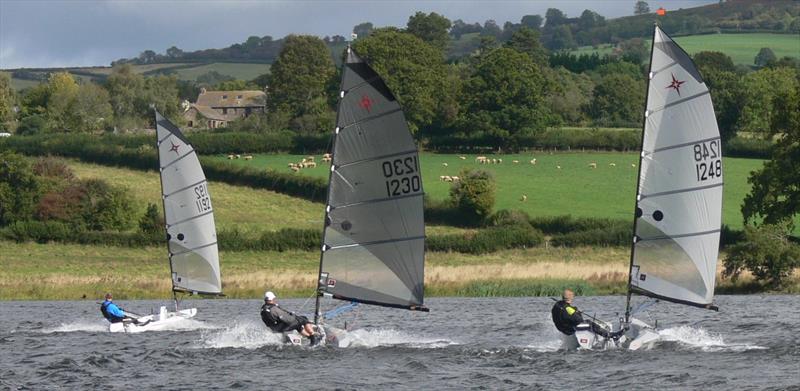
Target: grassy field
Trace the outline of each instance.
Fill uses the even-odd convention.
[[[196,80],[198,76],[202,75],[211,71],[215,71],[221,74],[231,76],[237,79],[247,80],[251,80],[258,76],[269,72],[270,64],[235,63],[212,63],[210,64],[199,64],[195,67],[176,69],[176,75],[179,79],[186,80]]]
[[[22,244],[0,241],[0,251],[3,255],[3,266],[0,270],[0,300],[49,299],[82,299],[97,300],[105,291],[113,291],[118,299],[167,299],[170,295],[169,267],[163,247],[151,247],[140,249],[94,246],[26,243]],[[587,248],[543,248],[504,251],[487,255],[476,256],[448,253],[427,253],[425,289],[428,296],[521,296],[554,295],[565,287],[577,288],[584,294],[618,294],[623,292],[627,280],[628,248]],[[318,267],[318,252],[288,252],[222,252],[220,256],[224,291],[229,298],[257,298],[267,288],[277,291],[282,297],[310,297]],[[719,290],[733,292],[750,282],[749,276],[744,276],[737,285],[718,276]],[[787,285],[787,292],[800,292],[800,273],[796,272]]]
[[[800,57],[800,40],[797,35],[787,34],[755,33],[745,34],[712,34],[675,37],[674,40],[691,55],[701,51],[720,51],[731,57],[734,63],[738,64],[753,65],[755,56],[762,47],[770,47],[778,58],[785,56]],[[596,49],[590,46],[581,47],[571,52],[575,54],[589,54],[596,51],[601,55],[611,53],[613,47],[609,45],[601,45]],[[645,46],[650,47],[649,38]]]
[[[630,153],[560,153],[535,152],[525,154],[491,155],[504,161],[500,165],[480,165],[475,162],[476,155],[463,155],[467,159],[461,160],[458,155],[425,153],[421,155],[424,191],[436,200],[448,198],[450,183],[439,181],[440,176],[457,176],[462,169],[479,168],[491,171],[495,176],[497,184],[496,209],[522,209],[532,216],[550,216],[570,214],[577,217],[597,217],[623,219],[631,219],[638,168],[631,166],[638,163],[638,155]],[[743,199],[750,189],[747,180],[750,172],[761,167],[763,161],[754,159],[726,158],[724,162],[724,174],[725,182],[723,208],[723,222],[735,228],[743,227],[740,207]],[[253,160],[225,160],[235,164],[288,171],[287,164],[302,159],[302,155],[256,155]],[[309,175],[324,178],[328,177],[327,165],[305,169],[296,175]],[[535,166],[528,162],[534,157],[538,160]],[[597,170],[589,167],[591,162],[597,163]],[[521,201],[523,195],[527,196],[527,201]]]
[[[237,228],[241,231],[253,231],[258,232],[278,230],[284,228],[322,229],[322,216],[324,205],[270,191],[240,186],[233,186],[222,183],[210,183],[209,188],[213,198],[217,230]],[[112,184],[129,188],[136,203],[137,214],[143,214],[148,203],[154,203],[161,209],[161,191],[158,173],[154,171],[145,172],[78,162],[71,159],[68,163],[78,178],[101,178]],[[454,233],[464,231],[460,228],[441,226],[427,226],[427,234]]]

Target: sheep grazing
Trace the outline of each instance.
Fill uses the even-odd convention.
[[[466,156],[459,156],[459,159],[464,160],[466,160]]]
[[[331,158],[331,154],[330,153],[326,153],[322,155],[323,159],[326,158],[330,159]]]
[[[241,155],[240,154],[236,154],[235,157],[235,159],[240,159],[241,157]]]
[[[316,168],[316,163],[312,161],[310,162],[306,162],[302,163],[303,168]]]
[[[244,159],[247,160],[252,160],[253,158],[253,156],[251,155],[248,155],[244,156]]]
[[[517,160],[513,160],[512,163],[515,164],[519,164],[519,161]]]
[[[492,160],[491,158],[491,162],[492,164],[496,164],[498,163],[498,159],[494,158]]]
[[[306,159],[308,162],[313,162],[315,161],[315,157],[314,156],[310,156],[306,157]]]
[[[535,165],[537,164],[537,159],[535,158],[530,160],[530,164]]]
[[[614,167],[616,167],[616,164],[612,162],[612,163],[609,164],[609,166]]]
[[[300,163],[303,164],[307,162],[308,162],[307,158],[303,158]]]
[[[560,165],[557,165],[556,167],[559,171],[562,167]]]
[[[524,195],[524,193],[520,199],[521,202],[526,202],[527,200],[527,195]]]
[[[591,162],[590,164],[589,162],[589,167],[593,169],[596,169],[597,167],[597,163],[595,162]]]
[[[330,162],[332,161],[331,157],[329,157],[323,156],[322,161],[325,162]]]
[[[637,164],[633,163],[632,162],[631,167],[635,168],[637,166],[635,165]]]
[[[227,159],[229,160],[233,160],[234,159],[234,155],[227,155]]]
[[[453,182],[453,178],[450,176],[440,176],[440,181],[447,182]]]
[[[487,160],[488,159],[484,156],[477,156],[475,160],[477,162],[475,163],[485,164],[485,163]]]
[[[448,167],[448,163],[444,162],[446,163],[442,163],[443,168],[444,167]]]
[[[502,158],[498,158],[497,160],[499,161],[497,162],[501,164],[502,162]]]
[[[451,178],[453,182],[455,182],[460,181],[460,177],[456,176],[452,176]]]
[[[296,166],[293,166],[292,168],[291,166],[291,170],[294,172],[298,172],[300,171],[300,167]]]

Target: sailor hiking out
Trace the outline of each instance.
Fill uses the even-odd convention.
[[[127,314],[123,310],[113,303],[113,297],[111,293],[106,293],[104,302],[101,305],[100,309],[103,316],[111,323],[125,322],[129,321],[139,325],[140,323],[137,318],[132,317]]]
[[[562,295],[562,300],[556,302],[553,306],[551,311],[554,324],[559,331],[568,336],[575,334],[575,328],[582,323],[587,323],[591,326],[591,330],[595,333],[606,338],[612,338],[617,339],[624,333],[624,329],[617,332],[611,332],[605,327],[591,320],[584,320],[581,311],[576,308],[572,303],[574,299],[575,295],[573,291],[569,289],[565,289]]]
[[[314,326],[305,316],[295,314],[280,307],[275,300],[276,296],[272,291],[266,291],[264,299],[265,303],[261,307],[261,317],[266,326],[275,332],[279,332],[283,333],[292,331],[296,331],[310,340],[312,345],[319,344],[321,337],[319,334],[315,333]]]

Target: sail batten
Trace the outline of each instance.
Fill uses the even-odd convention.
[[[174,292],[194,292],[206,294],[218,294],[222,292],[217,241],[213,210],[207,182],[194,149],[179,129],[156,111],[157,138],[163,205],[172,283]]]
[[[708,88],[688,55],[659,28],[655,27],[650,66],[651,71],[648,86],[638,186],[629,282],[629,292],[636,293],[678,303],[710,308],[713,300],[722,214],[722,154],[720,137]]]
[[[341,94],[333,143],[331,170],[320,264],[319,292],[338,299],[397,308],[417,309],[423,306],[424,249],[425,235],[423,215],[423,194],[418,151],[408,127],[401,107],[378,74],[349,47],[347,57],[343,65]]]

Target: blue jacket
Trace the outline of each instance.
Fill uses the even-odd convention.
[[[123,311],[112,302],[108,300],[106,300],[102,303],[102,307],[105,308],[105,313],[115,318],[124,318],[125,314]]]

